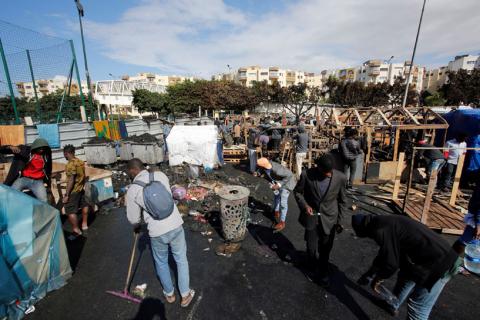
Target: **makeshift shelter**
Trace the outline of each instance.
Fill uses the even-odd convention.
[[[194,165],[202,165],[212,167],[218,163],[217,148],[217,127],[212,125],[208,126],[180,126],[176,125],[172,129],[166,140],[167,142],[170,166],[181,165],[183,162]]]
[[[72,273],[69,261],[58,210],[30,196],[4,185],[0,185],[0,318],[6,317],[11,320],[21,319],[28,308],[33,305],[51,291],[58,289],[66,284]]]

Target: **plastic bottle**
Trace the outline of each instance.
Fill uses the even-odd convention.
[[[466,246],[465,251],[464,260],[464,264],[467,270],[474,273],[479,274],[480,274],[480,240],[473,240]]]

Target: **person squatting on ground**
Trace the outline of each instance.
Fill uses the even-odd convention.
[[[305,228],[305,239],[307,248],[308,264],[314,273],[314,277],[322,286],[329,286],[328,268],[329,258],[335,237],[335,233],[342,231],[341,223],[346,211],[346,178],[344,174],[339,171],[333,169],[333,156],[326,154],[316,160],[316,167],[303,171],[301,177],[294,190],[294,194],[301,212],[299,219],[300,224]]]
[[[75,147],[72,145],[66,145],[63,150],[64,156],[68,162],[65,167],[65,171],[67,179],[67,185],[65,193],[62,200],[68,219],[72,226],[73,236],[78,236],[88,229],[88,220],[89,206],[85,199],[85,194],[84,189],[86,177],[85,172],[85,165],[83,161],[75,157]],[[82,222],[81,231],[78,224],[77,214],[80,209],[82,212]]]
[[[356,171],[357,165],[356,161],[359,156],[363,153],[359,142],[355,138],[357,131],[351,128],[347,128],[345,131],[345,138],[340,142],[341,153],[343,157],[344,163],[344,173],[348,178],[348,182],[347,187],[350,188],[352,187]]]
[[[176,299],[174,287],[170,273],[169,260],[169,248],[176,263],[178,285],[181,297],[181,307],[187,307],[191,302],[196,292],[190,288],[189,267],[187,256],[187,248],[183,226],[183,220],[176,206],[173,202],[168,177],[163,173],[158,171],[150,174],[145,168],[141,160],[134,158],[128,162],[127,167],[128,175],[132,179],[132,183],[128,189],[126,196],[127,218],[134,227],[135,232],[140,232],[140,224],[142,220],[146,223],[150,239],[152,252],[156,268],[157,274],[160,279],[165,297],[168,303],[174,303]],[[146,203],[144,196],[145,185],[152,183],[152,179],[161,183],[161,188],[164,188],[163,193],[167,198],[159,200],[165,203],[172,203],[173,210],[161,220],[154,219],[154,217],[146,208]]]
[[[352,226],[357,236],[371,238],[378,244],[380,248],[371,268],[358,280],[359,284],[366,285],[371,277],[373,280],[369,283],[374,291],[379,292],[378,286],[385,280],[393,276],[398,269],[399,271],[396,284],[393,293],[398,298],[391,301],[388,307],[393,314],[397,314],[400,307],[408,297],[408,319],[414,320],[426,320],[444,287],[457,271],[461,261],[446,240],[423,224],[405,216],[378,216],[357,214],[352,216]]]
[[[451,183],[452,178],[455,174],[458,162],[459,156],[466,153],[467,145],[465,141],[467,136],[464,134],[459,134],[458,137],[447,141],[445,147],[447,148],[448,152],[447,162],[444,168],[443,172],[439,186],[443,191],[448,191]]]
[[[473,193],[468,205],[468,211],[464,218],[465,225],[464,231],[461,237],[457,240],[453,246],[454,250],[460,255],[463,255],[466,245],[475,239],[480,239],[480,182],[477,181],[476,186]]]
[[[260,158],[257,162],[257,166],[262,169],[270,183],[275,195],[274,198],[274,216],[277,223],[274,226],[274,232],[279,232],[285,228],[286,220],[288,209],[288,200],[290,193],[294,188],[296,184],[296,179],[292,172],[278,163],[270,161],[266,158]]]
[[[299,179],[301,175],[302,171],[303,163],[307,155],[308,149],[309,140],[309,136],[305,129],[306,128],[302,125],[301,124],[298,128],[298,133],[295,137],[296,145],[296,173],[297,179]]]
[[[52,154],[51,149],[47,141],[41,138],[37,138],[30,146],[23,145],[15,146],[6,146],[0,147],[0,153],[5,154],[13,154],[14,156],[10,169],[5,180],[4,184],[10,186],[15,189],[21,191],[28,189],[32,192],[37,199],[44,202],[48,202],[47,190],[50,192],[52,167]],[[47,188],[45,186],[47,183]]]

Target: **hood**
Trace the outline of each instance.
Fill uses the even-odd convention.
[[[299,126],[298,128],[298,132],[301,133],[305,133],[305,127],[303,126]]]
[[[41,138],[36,138],[38,139],[35,139],[31,146],[31,150],[39,149],[40,148],[45,147],[49,148],[50,147],[48,143],[45,139]]]

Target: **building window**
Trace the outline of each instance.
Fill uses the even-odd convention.
[[[248,76],[256,76],[256,73],[248,73]]]
[[[467,61],[467,64],[475,64],[475,61]]]
[[[380,68],[380,71],[388,71],[388,68]]]
[[[268,74],[268,72],[261,72],[260,75],[265,76],[269,75]]]

